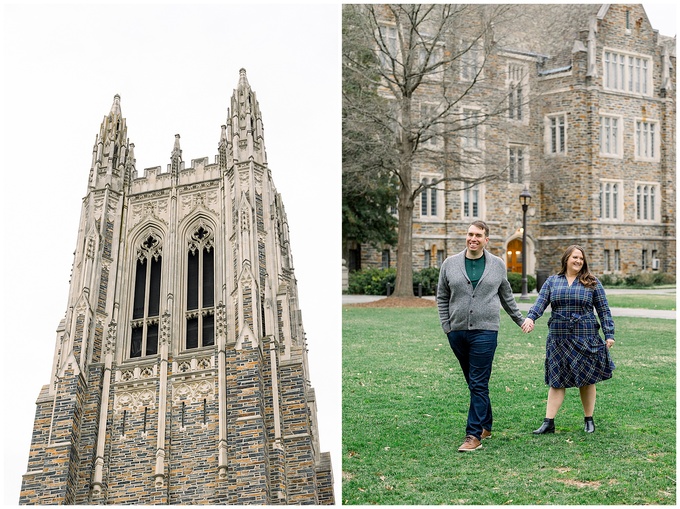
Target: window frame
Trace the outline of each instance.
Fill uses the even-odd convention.
[[[216,279],[217,255],[216,251],[215,231],[213,227],[201,222],[188,229],[182,252],[184,260],[183,279],[182,329],[180,351],[183,352],[194,351],[201,348],[214,347],[216,343],[216,305],[217,297],[216,292],[217,288]],[[189,296],[190,284],[189,280],[190,274],[190,256],[196,256],[197,270],[195,274],[196,282],[196,307],[190,307]],[[212,261],[212,301],[209,305],[205,302],[206,294],[206,279],[205,252],[212,253],[210,257]],[[196,319],[196,346],[189,344],[190,323]],[[207,343],[204,336],[207,318],[212,319],[212,341]],[[202,230],[205,235],[198,235]]]
[[[652,182],[636,181],[634,189],[635,195],[635,223],[657,224],[661,223],[661,185],[657,182]],[[648,189],[649,193],[645,193],[645,189]]]
[[[623,116],[603,113],[599,115],[600,128],[599,133],[599,156],[618,159],[623,159],[624,120]],[[612,140],[615,144],[615,149],[611,150],[611,144]],[[616,125],[612,126],[613,121]]]
[[[508,62],[506,84],[508,91],[508,105],[507,118],[512,121],[516,122],[525,123],[527,119],[524,104],[524,97],[528,97],[528,73],[525,65],[515,62]]]
[[[653,77],[653,57],[639,53],[629,52],[605,46],[602,50],[602,86],[605,91],[615,92],[644,97],[652,97],[654,88]]]
[[[160,232],[153,228],[144,232],[136,243],[137,247],[133,252],[133,260],[134,270],[131,270],[131,305],[129,311],[129,320],[127,329],[129,334],[129,340],[124,353],[125,360],[141,360],[159,355],[160,345],[161,300],[163,281],[163,237]],[[142,300],[141,316],[136,313],[140,295]],[[150,339],[155,335],[155,344],[154,351],[150,351]],[[140,277],[139,271],[140,266],[145,266],[143,281]],[[153,293],[157,293],[158,302],[152,303],[151,298]],[[139,349],[132,349],[139,343]],[[152,305],[156,308],[151,310]]]
[[[545,130],[544,134],[545,152],[547,156],[565,156],[568,152],[568,121],[566,112],[558,112],[549,114],[544,117],[544,124]],[[557,121],[562,120],[561,128],[557,122],[553,127],[553,120]],[[559,147],[563,150],[558,150]]]
[[[660,162],[660,122],[656,119],[648,119],[636,118],[634,121],[634,160],[641,161]],[[641,153],[644,147],[645,154]],[[651,151],[651,155],[647,154]],[[646,127],[646,129],[641,128]]]
[[[443,219],[444,209],[443,202],[444,194],[443,183],[440,176],[436,174],[421,172],[419,182],[426,185],[430,185],[434,182],[438,182],[432,187],[427,187],[422,189],[419,194],[419,219],[427,221],[438,221]],[[435,209],[433,214],[433,204]]]
[[[468,106],[464,106],[461,110],[461,122],[463,126],[471,126],[462,128],[459,132],[461,140],[461,147],[463,151],[471,153],[482,153],[484,150],[484,139],[485,127],[484,122],[480,120],[484,115],[482,107]]]
[[[602,221],[607,221],[618,222],[623,221],[624,191],[624,181],[619,179],[600,179],[599,198],[600,211],[599,218]],[[611,186],[611,189],[607,189],[607,186]]]
[[[434,103],[424,101],[420,102],[418,111],[421,129],[432,137],[420,143],[424,149],[441,151],[444,147],[444,140],[442,134],[442,127],[440,123],[438,123],[439,119],[433,124],[431,123],[429,127],[425,130],[425,122],[430,121],[439,115],[439,106],[435,103]]]
[[[507,151],[508,159],[508,184],[523,184],[528,181],[527,163],[528,159],[526,152],[528,152],[528,148],[524,145],[510,144]]]
[[[484,220],[484,195],[485,187],[483,183],[477,183],[469,187],[460,191],[461,205],[461,219],[466,220],[474,220],[479,219]],[[468,198],[473,196],[473,194],[476,194],[476,201]],[[477,209],[476,214],[474,212],[475,204]],[[466,205],[468,210],[466,211]]]
[[[483,59],[481,58],[483,55],[483,46],[481,40],[472,41],[466,41],[461,39],[460,44],[461,48],[468,48],[460,55],[460,79],[462,82],[469,83],[481,78],[483,74]]]

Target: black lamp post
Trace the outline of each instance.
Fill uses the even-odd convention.
[[[523,213],[523,224],[522,247],[522,287],[520,301],[528,301],[529,299],[527,289],[527,275],[526,238],[527,234],[526,223],[526,215],[531,199],[531,195],[526,185],[520,195],[520,201]]]

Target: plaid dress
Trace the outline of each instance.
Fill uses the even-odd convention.
[[[614,326],[604,289],[599,281],[594,288],[587,288],[576,278],[570,287],[565,275],[554,275],[549,277],[542,287],[537,300],[526,316],[534,321],[541,316],[549,303],[551,307],[551,315],[548,321],[549,331],[546,342],[545,383],[554,388],[580,387],[611,378],[614,365],[605,342],[599,334],[600,324],[606,339],[614,339]],[[599,324],[594,312],[599,316]]]

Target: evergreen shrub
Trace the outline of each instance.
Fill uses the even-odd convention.
[[[368,295],[386,295],[388,282],[393,290],[396,278],[396,268],[381,269],[375,268],[370,268],[359,271],[351,272],[349,276],[348,288],[347,293],[351,294]],[[422,284],[422,296],[435,296],[439,277],[439,268],[433,267],[413,272],[414,295],[417,295],[418,284]]]
[[[522,293],[522,276],[520,273],[512,272],[508,272],[507,276],[511,286],[513,293]],[[532,292],[536,287],[537,283],[535,277],[527,274],[527,292]]]
[[[418,284],[422,284],[422,296],[432,296],[436,295],[439,276],[439,268],[435,267],[429,267],[413,273],[414,293],[417,294]]]
[[[349,273],[348,290],[348,294],[367,295],[386,295],[387,285],[388,281],[394,288],[394,284],[396,277],[396,268],[390,268],[382,269],[374,268],[366,269]]]

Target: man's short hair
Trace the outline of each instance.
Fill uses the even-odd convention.
[[[470,223],[470,226],[474,226],[480,229],[483,229],[485,233],[485,237],[489,238],[489,228],[487,224],[483,221],[479,220],[477,220]]]

